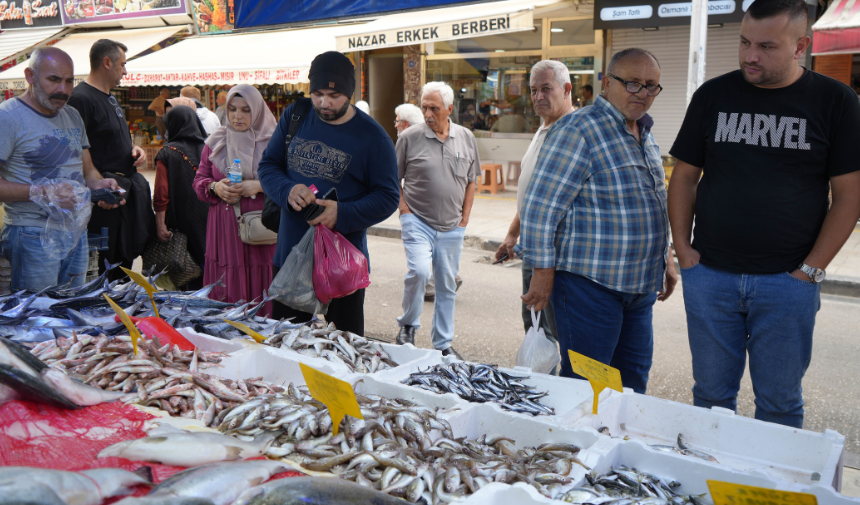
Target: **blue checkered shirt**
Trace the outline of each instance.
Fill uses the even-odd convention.
[[[521,241],[517,249],[527,263],[536,268],[553,268],[581,275],[611,289],[627,293],[650,293],[662,290],[668,251],[669,227],[666,200],[667,194],[659,148],[651,132],[653,121],[648,114],[639,120],[641,146],[628,129],[623,115],[600,95],[593,105],[561,118],[549,131],[527,189],[521,215]]]

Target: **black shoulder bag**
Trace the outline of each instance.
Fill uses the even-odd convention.
[[[298,98],[295,103],[290,120],[290,125],[285,140],[285,167],[288,171],[288,151],[291,141],[311,108],[312,104],[310,98]],[[264,202],[264,207],[262,212],[261,221],[266,228],[276,233],[278,232],[279,228],[281,208],[266,194]]]

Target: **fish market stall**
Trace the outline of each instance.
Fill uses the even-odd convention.
[[[709,480],[815,494],[821,505],[860,505],[860,501],[839,496],[844,438],[835,432],[815,433],[756,421],[718,410],[706,410],[632,393],[604,390],[598,397],[596,414],[591,414],[593,393],[586,382],[442,357],[438,351],[399,346],[338,330],[321,320],[303,326],[256,316],[268,298],[235,305],[208,299],[212,286],[193,292],[146,291],[158,275],[145,280],[107,283],[105,275],[76,289],[58,285],[38,293],[17,293],[0,299],[0,501],[0,505],[33,498],[40,504],[140,504],[193,503],[199,505],[325,503],[438,503],[491,504],[566,503],[628,505],[710,505]],[[306,367],[347,389],[356,411],[334,424],[331,398],[315,392]]]

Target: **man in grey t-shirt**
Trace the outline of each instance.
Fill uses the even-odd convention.
[[[469,130],[450,121],[449,117],[453,110],[454,91],[445,83],[430,82],[423,88],[421,105],[426,124],[411,126],[400,135],[396,148],[400,179],[403,183],[400,207],[401,233],[406,253],[408,269],[402,303],[404,314],[398,318],[400,329],[397,339],[398,344],[414,343],[415,330],[419,327],[425,288],[432,272],[436,285],[436,295],[431,336],[434,347],[447,355],[461,356],[453,349],[456,280],[465,231],[474,198],[475,182],[480,170],[480,162],[475,138]]]
[[[47,213],[29,199],[32,192],[40,190],[33,183],[44,178],[53,180],[64,179],[86,185],[91,190],[104,188],[119,189],[115,181],[103,179],[93,165],[88,152],[89,145],[81,116],[74,109],[65,107],[74,85],[73,62],[67,54],[58,48],[39,48],[32,54],[25,75],[29,86],[25,95],[0,103],[0,198],[5,210],[4,227],[0,236],[0,254],[11,262],[11,286],[13,290],[26,289],[35,291],[73,279],[72,286],[84,284],[88,258],[87,233],[64,259],[53,260],[42,246],[40,235],[47,221]],[[59,205],[71,207],[77,202],[65,199]],[[117,207],[100,202],[100,206],[107,208]]]

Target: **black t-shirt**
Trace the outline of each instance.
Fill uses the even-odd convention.
[[[68,104],[76,109],[82,117],[91,146],[90,153],[95,167],[101,172],[108,172],[119,173],[129,176],[137,171],[132,154],[133,144],[127,123],[121,107],[111,96],[85,82],[82,82],[74,88]]]
[[[701,255],[701,264],[737,273],[770,274],[795,270],[809,254],[817,238],[828,210],[829,178],[860,170],[860,103],[856,94],[848,87],[830,78],[808,70],[798,81],[784,88],[762,89],[747,83],[739,70],[708,81],[694,94],[681,129],[670,153],[676,158],[704,170],[697,190],[693,239],[693,246]]]

